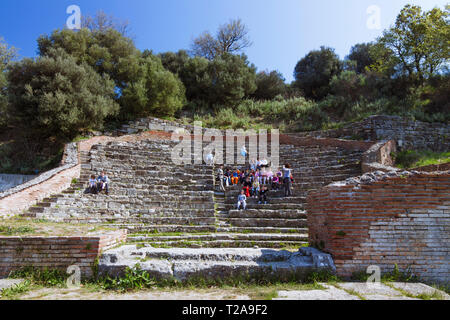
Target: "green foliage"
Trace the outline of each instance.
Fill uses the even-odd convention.
[[[314,271],[306,271],[294,272],[287,274],[268,274],[265,272],[258,273],[254,272],[250,274],[216,278],[210,277],[207,278],[203,276],[193,277],[183,281],[178,280],[172,277],[166,278],[156,278],[152,277],[137,264],[134,268],[127,268],[124,275],[118,278],[112,278],[108,276],[98,279],[97,284],[103,289],[108,290],[125,291],[146,289],[155,287],[184,288],[203,288],[231,286],[241,288],[251,286],[271,285],[284,283],[309,284],[314,284],[316,287],[318,282],[338,281],[339,279],[332,273],[328,270]]]
[[[100,280],[100,285],[103,289],[108,290],[116,290],[120,291],[135,290],[141,290],[147,288],[153,287],[156,283],[154,279],[150,275],[148,272],[142,270],[138,264],[135,268],[127,268],[123,277],[117,278],[106,277]]]
[[[8,108],[7,87],[7,83],[6,74],[0,70],[0,132],[4,129],[5,129],[8,122]]]
[[[212,82],[211,83],[211,88],[210,105],[214,105],[230,107],[235,107],[243,98],[252,94],[256,89],[256,69],[254,65],[250,65],[245,55],[240,56],[228,54],[224,54],[211,62],[208,68],[208,73]]]
[[[24,281],[10,288],[3,289],[0,293],[0,297],[4,299],[11,300],[15,299],[19,296],[24,294],[30,290],[32,285],[31,281],[29,280],[24,280]]]
[[[173,116],[179,110],[180,110],[185,102],[185,89],[179,78],[169,71],[165,70],[159,58],[155,56],[150,55],[141,59],[139,77],[122,91],[122,97],[119,99],[123,108],[123,113],[129,118],[154,115],[162,117],[167,116]]]
[[[86,64],[78,65],[73,57],[60,51],[57,55],[50,57],[40,57],[35,60],[26,59],[12,65],[8,74],[9,86],[8,90],[11,104],[14,105],[14,115],[19,126],[35,129],[42,137],[55,136],[62,138],[72,138],[76,136],[83,130],[102,128],[104,119],[109,116],[117,114],[119,106],[114,102],[114,84],[107,76],[103,78]]]
[[[390,69],[393,65],[398,74],[417,79],[421,85],[427,77],[428,78],[439,73],[442,68],[446,66],[450,55],[448,43],[450,39],[450,29],[448,24],[449,10],[444,11],[438,8],[435,8],[427,12],[423,12],[420,6],[406,5],[397,17],[395,25],[383,33],[383,36],[378,39],[378,57],[377,61],[385,69]],[[390,58],[386,59],[386,54]]]
[[[425,150],[417,151],[419,150],[406,150],[399,152],[392,155],[394,159],[396,167],[407,169],[437,164],[441,164],[450,162],[450,152],[442,152],[442,153]]]
[[[349,70],[354,71],[358,74],[365,73],[367,68],[374,64],[374,60],[371,54],[371,48],[375,45],[372,43],[360,43],[362,44],[357,44],[351,48],[350,54],[346,57],[347,67]]]
[[[271,100],[280,95],[284,95],[286,91],[286,87],[285,80],[281,73],[274,71],[271,72],[266,71],[260,72],[256,75],[256,84],[257,88],[255,92],[251,95],[256,99],[263,100]]]
[[[185,104],[184,89],[178,78],[170,72],[165,70],[159,58],[154,56],[149,50],[143,54],[136,48],[132,40],[113,28],[96,28],[92,31],[84,29],[77,32],[70,30],[56,30],[49,36],[41,36],[38,40],[39,52],[41,56],[52,56],[60,49],[71,55],[78,64],[86,64],[90,66],[100,75],[107,76],[114,81],[116,94],[114,99],[121,104],[120,118],[125,119],[132,119],[138,117],[151,115],[164,116],[172,116]]]
[[[19,227],[5,226],[0,226],[0,235],[5,236],[23,235],[24,234],[33,233],[35,230],[33,228],[26,226]]]
[[[198,110],[202,109],[210,111],[215,108],[233,108],[245,98],[254,93],[256,89],[256,68],[252,65],[250,65],[245,55],[241,55],[223,54],[216,57],[211,61],[201,57],[188,58],[182,50],[177,54],[168,52],[160,55],[163,60],[163,64],[167,69],[177,73],[186,88],[186,97],[189,102],[188,109],[194,110]]]
[[[384,282],[419,282],[419,280],[416,275],[415,277],[409,268],[408,269],[404,271],[400,271],[397,264],[395,264],[393,271],[383,274],[381,280]]]
[[[9,116],[8,108],[7,87],[7,68],[11,62],[17,55],[17,50],[5,43],[2,37],[0,37],[0,132],[4,130],[8,122]]]
[[[302,90],[307,98],[318,99],[324,98],[328,93],[330,88],[329,87],[330,82],[333,77],[341,72],[343,65],[341,61],[332,48],[322,47],[318,50],[312,51],[297,63],[294,72],[295,81],[296,86]]]
[[[10,273],[9,277],[13,279],[24,279],[30,281],[34,285],[38,285],[46,287],[65,287],[69,275],[64,272],[64,271],[56,269],[41,268],[29,267],[24,267],[20,269]]]
[[[54,139],[39,139],[39,135],[33,136],[27,132],[21,132],[19,133],[15,133],[15,138],[12,140],[2,144],[0,144],[0,172],[10,174],[28,174],[32,175],[38,173],[49,170],[56,167],[62,160],[64,149],[64,144]],[[25,128],[24,130],[29,130]]]
[[[159,54],[158,57],[160,58],[164,68],[168,70],[174,74],[179,75],[181,71],[190,59],[189,55],[188,55],[187,51],[183,50],[179,50],[179,51],[175,53],[173,52],[168,52]],[[143,54],[144,56],[149,54],[149,52],[144,50]]]

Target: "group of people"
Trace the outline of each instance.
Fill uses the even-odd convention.
[[[95,175],[91,175],[91,177],[89,180],[89,189],[88,187],[89,192],[93,194],[97,194],[101,192],[101,191],[105,191],[105,194],[108,195],[109,193],[109,189],[108,187],[109,183],[109,179],[105,171],[102,171],[99,177],[96,178]]]
[[[235,170],[228,169],[224,170],[223,166],[220,166],[218,170],[218,175],[219,187],[221,191],[225,191],[227,186],[236,185],[242,185],[242,190],[238,197],[237,209],[242,209],[246,210],[247,206],[247,199],[252,197],[257,198],[259,204],[267,204],[269,190],[278,190],[283,189],[286,197],[292,196],[292,184],[294,181],[291,167],[288,163],[284,165],[282,169],[275,172],[272,169],[265,160],[260,161],[259,159],[250,162],[250,167],[246,169],[233,169]]]

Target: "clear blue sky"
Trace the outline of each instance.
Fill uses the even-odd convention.
[[[66,8],[73,4],[78,5],[84,14],[92,15],[100,9],[119,18],[129,20],[137,47],[141,49],[152,49],[155,53],[189,48],[191,39],[206,30],[215,31],[219,25],[225,23],[234,18],[241,18],[249,28],[253,46],[246,50],[249,60],[257,66],[258,70],[279,70],[290,83],[293,77],[292,73],[297,61],[310,51],[324,45],[333,47],[342,58],[347,55],[352,45],[373,40],[381,34],[382,30],[393,24],[397,15],[403,6],[409,3],[419,5],[428,10],[436,6],[443,8],[449,0],[314,0],[149,0],[0,0],[0,34],[10,44],[20,49],[19,53],[23,57],[31,57],[36,55],[36,40],[40,34],[48,34],[54,29],[63,27],[67,19]],[[377,5],[381,10],[381,30],[369,29],[366,24],[369,16],[366,11],[370,5]]]

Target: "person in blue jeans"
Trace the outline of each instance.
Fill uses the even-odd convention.
[[[100,191],[105,190],[106,195],[110,194],[109,193],[109,189],[108,187],[109,183],[109,179],[105,171],[102,171],[100,175],[97,179],[97,192],[102,192]]]
[[[237,210],[241,210],[240,209],[242,205],[243,210],[246,210],[247,206],[246,202],[247,198],[244,190],[241,190],[241,192],[239,196],[238,197]]]
[[[291,179],[292,175],[292,171],[291,167],[289,163],[288,163],[283,166],[283,184],[285,193],[285,197],[293,196],[292,195],[292,181]]]

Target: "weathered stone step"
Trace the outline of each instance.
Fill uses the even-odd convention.
[[[138,218],[107,216],[79,216],[68,214],[70,215],[54,216],[41,216],[37,213],[36,218],[45,218],[50,221],[70,223],[88,223],[105,224],[109,223],[120,224],[125,224],[127,223],[134,224],[163,225],[189,225],[194,226],[198,225],[209,226],[209,225],[214,226],[216,222],[216,219],[207,217],[203,218],[193,217],[160,217]]]
[[[113,228],[122,229],[126,229],[131,233],[142,232],[166,233],[181,232],[185,233],[202,232],[216,232],[216,226],[214,225],[160,225],[154,225],[143,223],[138,223],[134,224],[128,223],[116,223],[104,224],[101,225]]]
[[[146,242],[150,243],[168,241],[206,241],[227,240],[242,241],[240,240],[257,241],[298,241],[303,242],[308,241],[308,234],[297,234],[281,233],[277,234],[265,233],[212,233],[208,234],[191,234],[171,235],[167,235],[137,234],[129,234],[127,241],[130,242]]]
[[[309,229],[305,228],[294,228],[272,227],[236,227],[232,226],[234,227],[218,227],[217,230],[218,233],[277,233],[282,233],[303,234],[307,234]]]
[[[199,241],[191,240],[180,240],[178,241],[164,241],[162,242],[154,241],[150,243],[155,247],[180,248],[256,248],[276,248],[280,249],[289,247],[290,248],[299,248],[307,245],[309,243],[306,241],[273,241],[251,240],[214,240],[208,241],[203,240]]]
[[[303,210],[305,206],[304,205],[303,203],[272,203],[271,199],[270,198],[268,204],[258,204],[258,200],[257,199],[253,201],[247,201],[247,204],[248,208],[253,209],[260,209],[265,210],[263,209],[276,210]],[[236,207],[236,203],[228,203],[223,205],[220,207],[228,211],[230,210],[234,210]]]
[[[264,227],[285,228],[302,228],[307,226],[307,222],[306,219],[283,219],[261,218],[230,218],[226,220],[229,222],[231,226],[242,227]]]
[[[270,193],[268,198],[271,205],[272,204],[304,204],[306,201],[306,197],[302,196],[284,197],[280,198],[270,197]],[[237,194],[236,197],[230,198],[227,199],[225,203],[227,204],[231,204],[236,205],[237,203]],[[254,204],[258,202],[258,198],[253,197],[248,199],[247,204]]]
[[[54,208],[42,208],[41,212],[35,210],[33,213],[43,214],[47,214],[50,216],[60,216],[95,217],[105,218],[106,217],[119,217],[136,220],[140,218],[145,219],[153,218],[176,217],[188,217],[192,218],[209,217],[214,217],[214,208],[198,209],[193,208],[189,209],[163,208],[148,210],[138,208],[134,209],[127,209],[117,210],[94,208],[90,208],[66,207],[58,208]]]
[[[103,252],[99,260],[99,272],[101,276],[108,275],[114,277],[122,276],[127,268],[132,268],[139,264],[140,268],[149,273],[151,277],[162,278],[175,278],[179,280],[184,280],[194,277],[204,277],[210,279],[222,279],[226,277],[253,276],[257,277],[263,275],[267,277],[275,276],[279,279],[288,278],[288,276],[294,276],[299,278],[309,272],[326,269],[335,272],[335,267],[331,257],[312,248],[300,248],[298,252],[283,251],[270,249],[253,249],[247,248],[243,249],[231,248],[224,249],[204,248],[200,249],[178,248],[172,248],[168,249],[145,247],[139,249],[135,246],[128,245]]]
[[[307,217],[306,211],[302,210],[281,210],[259,209],[249,209],[245,210],[230,210],[229,213],[228,218],[254,218],[287,219],[306,219]]]

